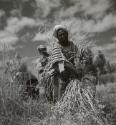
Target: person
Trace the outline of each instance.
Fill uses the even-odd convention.
[[[53,45],[53,50],[52,48],[50,59],[52,67],[51,65],[51,67],[55,70],[51,78],[52,87],[53,95],[51,94],[53,97],[53,101],[55,102],[60,99],[65,90],[66,87],[71,79],[78,77],[78,78],[80,77],[77,72],[76,70],[75,63],[76,56],[78,52],[78,48],[77,47],[73,42],[68,39],[68,30],[64,27],[60,25],[56,25],[53,31],[53,36],[58,39],[58,42]]]
[[[37,46],[37,49],[40,55],[40,56],[37,66],[38,74],[38,78],[40,82],[36,87],[36,89],[39,89],[40,91],[40,95],[42,91],[42,94],[45,94],[43,93],[44,91],[44,84],[43,86],[44,81],[43,83],[44,77],[43,79],[44,73],[46,71],[44,71],[49,59],[49,55],[47,51],[47,47],[44,45],[41,45]]]
[[[38,74],[42,74],[46,65],[47,65],[48,61],[49,54],[48,54],[46,46],[42,45],[39,45],[37,48],[38,51],[40,55],[38,67]]]
[[[94,75],[96,71],[95,72],[94,65],[92,69],[91,67],[93,62],[92,63],[93,54],[92,56],[92,51],[88,48],[84,48],[80,46],[81,45],[76,46],[73,41],[70,41],[68,35],[69,35],[68,32],[67,28],[61,25],[56,25],[53,30],[53,35],[57,40],[57,41],[53,46],[51,57],[52,63],[53,63],[52,65],[55,70],[57,73],[54,77],[54,87],[53,87],[56,95],[53,95],[57,97],[57,100],[59,100],[64,92],[66,88],[66,87],[71,80],[76,78],[83,82],[84,84],[84,82],[89,85],[86,86],[91,86],[91,89],[94,91],[94,83],[92,83],[94,81]],[[60,68],[59,64],[61,64],[61,61],[63,65],[64,63],[64,68],[62,65],[62,69],[60,73],[58,71],[58,67]],[[89,83],[91,81],[91,85]],[[91,78],[89,77],[92,76]],[[91,79],[92,77],[93,79]],[[89,82],[88,80],[89,78]],[[93,91],[92,93],[94,93]]]
[[[59,100],[62,96],[67,86],[70,82],[72,80],[77,79],[84,82],[86,79],[88,85],[88,83],[87,79],[85,76],[87,76],[88,72],[92,72],[90,71],[94,69],[90,69],[88,68],[85,72],[85,68],[88,63],[90,63],[89,59],[93,60],[92,59],[92,55],[91,51],[80,46],[75,45],[73,41],[70,41],[68,35],[69,35],[68,32],[67,28],[61,25],[56,25],[53,30],[53,35],[57,40],[58,41],[54,43],[52,49],[48,63],[49,65],[48,71],[44,74],[44,79],[47,86],[46,89],[47,94],[46,94],[50,100],[51,101],[55,102]],[[90,66],[92,64],[89,64],[89,68]],[[84,80],[84,76],[85,78]]]
[[[105,72],[106,60],[105,55],[101,52],[103,51],[99,50],[95,59],[94,60],[94,65],[98,68],[100,76],[101,74],[105,74]]]
[[[68,36],[68,30],[66,29],[67,28],[61,25],[56,25],[54,28],[53,32],[53,36],[58,40],[54,47],[60,48],[63,54],[67,60],[73,64],[74,64],[74,59],[78,50],[77,46],[71,41],[69,41]]]

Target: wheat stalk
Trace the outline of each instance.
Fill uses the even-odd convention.
[[[71,81],[69,85],[68,85],[64,94],[60,100],[60,101],[57,102],[55,106],[52,107],[53,114],[57,117],[58,117],[57,115],[63,116],[63,117],[68,114],[69,114],[69,115],[73,121],[73,123],[76,119],[78,123],[80,120],[80,124],[85,125],[87,124],[84,124],[90,122],[91,124],[92,125],[92,121],[96,122],[97,125],[105,125],[105,124],[100,116],[100,113],[98,107],[95,106],[98,104],[95,105],[92,100],[92,97],[91,92],[90,94],[88,90],[82,88],[82,83],[80,81],[76,80],[72,81]],[[75,120],[74,118],[75,116]]]

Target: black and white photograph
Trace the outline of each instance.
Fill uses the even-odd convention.
[[[0,0],[0,125],[116,125],[116,0]]]

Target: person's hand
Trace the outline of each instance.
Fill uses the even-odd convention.
[[[65,69],[64,68],[64,64],[65,63],[62,62],[58,63],[59,72],[62,73]]]
[[[43,87],[39,87],[39,89],[40,95],[44,95],[45,93],[45,88]]]
[[[38,83],[36,87],[35,86],[35,91],[37,91],[38,90],[40,85]]]

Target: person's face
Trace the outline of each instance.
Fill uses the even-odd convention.
[[[39,51],[39,54],[43,56],[44,56],[48,53],[45,51]]]
[[[41,55],[44,55],[44,52],[43,51],[39,51],[40,56]]]
[[[68,33],[65,31],[61,29],[57,31],[59,32],[57,33],[59,42],[64,45],[66,44],[67,46],[68,42]]]

